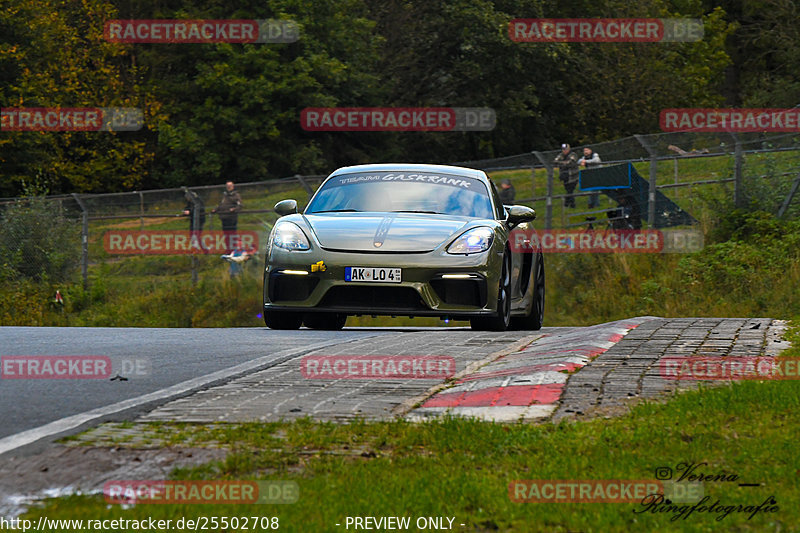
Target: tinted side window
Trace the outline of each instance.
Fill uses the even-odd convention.
[[[490,180],[493,201],[497,215],[495,216],[499,220],[505,220],[507,217],[502,201],[500,200],[499,193],[494,182]]]

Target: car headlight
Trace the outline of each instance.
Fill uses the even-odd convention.
[[[284,249],[292,251],[297,250],[310,250],[310,245],[308,239],[300,228],[296,225],[290,222],[279,222],[275,227],[272,241],[274,245]]]
[[[448,246],[447,252],[451,254],[467,254],[483,252],[487,250],[491,247],[494,237],[494,232],[491,228],[485,227],[478,227],[469,230],[463,233]]]

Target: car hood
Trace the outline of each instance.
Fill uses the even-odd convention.
[[[323,248],[334,250],[361,252],[424,252],[433,250],[453,237],[469,222],[470,218],[446,215],[397,213],[332,213],[303,215]]]

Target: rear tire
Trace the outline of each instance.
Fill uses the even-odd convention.
[[[535,271],[532,275],[533,291],[533,300],[530,312],[527,316],[521,317],[515,317],[511,319],[511,324],[514,329],[523,330],[537,330],[541,329],[543,321],[545,298],[545,273],[542,254],[540,253],[537,261],[537,265]]]
[[[509,328],[510,322],[511,290],[511,255],[507,250],[504,255],[498,289],[497,314],[495,317],[482,317],[474,318],[470,319],[471,329],[481,331],[505,331]]]
[[[312,329],[325,330],[341,330],[346,323],[347,315],[338,313],[306,313],[303,319],[303,322],[305,326]]]
[[[266,326],[271,329],[282,330],[292,330],[299,329],[302,323],[303,315],[297,312],[267,311],[265,310],[263,315]]]

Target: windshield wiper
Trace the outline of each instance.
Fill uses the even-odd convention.
[[[398,213],[411,213],[430,214],[444,214],[446,213],[435,212],[437,211],[417,210],[396,210],[398,211],[393,211],[391,212]]]
[[[324,213],[346,212],[359,212],[358,210],[354,209],[334,209],[332,210],[323,210],[310,212],[309,214]]]

